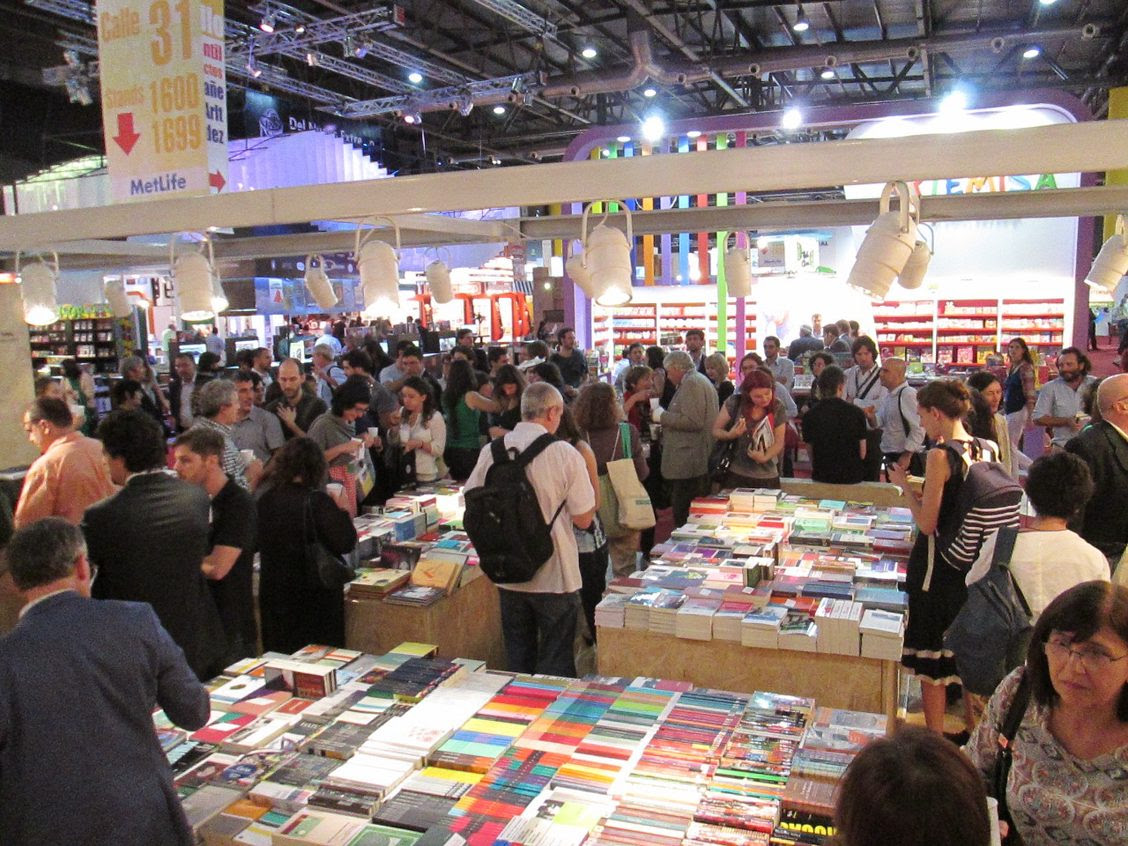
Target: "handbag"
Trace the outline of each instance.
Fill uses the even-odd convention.
[[[647,529],[654,527],[656,523],[653,507],[649,496],[639,479],[634,464],[630,442],[630,429],[628,423],[620,423],[617,447],[621,442],[624,458],[614,461],[614,448],[611,460],[606,463],[607,473],[617,503],[618,517],[618,524],[621,528],[632,531]]]
[[[709,458],[708,465],[708,478],[711,483],[721,485],[726,478],[740,438],[730,440],[719,441],[715,444]],[[725,426],[726,431],[732,428],[738,419],[739,405],[736,405],[734,409],[730,410],[730,416],[729,423]]]
[[[1007,804],[1007,783],[1013,759],[1012,744],[1029,704],[1031,686],[1028,674],[1024,671],[1014,696],[998,729],[996,757],[987,786],[988,795],[996,799],[997,805],[998,819],[1008,825],[1008,835],[1003,841],[1004,846],[1021,846],[1022,840],[1016,829]]]
[[[338,590],[356,578],[356,572],[339,556],[331,552],[317,539],[316,526],[313,517],[311,496],[306,495],[303,513],[303,540],[307,578],[325,589]]]

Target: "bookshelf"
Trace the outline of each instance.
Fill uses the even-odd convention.
[[[95,373],[105,373],[117,371],[120,352],[117,321],[111,316],[91,316],[61,320],[46,327],[29,327],[29,335],[32,363],[34,368],[38,369],[48,365],[55,365],[65,358],[73,358],[80,364],[90,364]]]
[[[878,345],[884,354],[897,355],[908,360],[930,360],[935,351],[936,303],[933,299],[907,302],[886,301],[874,306],[874,314]]]
[[[1029,346],[1041,348],[1045,352],[1058,352],[1064,345],[1065,300],[1004,299],[1001,303],[1001,343],[1005,345],[1012,337],[1022,337]]]

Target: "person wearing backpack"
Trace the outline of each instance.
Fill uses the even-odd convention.
[[[938,446],[927,452],[923,493],[920,497],[907,490],[907,470],[898,462],[888,466],[889,480],[903,489],[904,500],[912,512],[919,533],[908,562],[906,586],[909,601],[902,664],[920,679],[926,725],[933,731],[942,732],[946,702],[946,685],[960,681],[953,653],[944,647],[943,636],[964,604],[967,594],[964,575],[978,556],[986,534],[1003,526],[1017,526],[1022,491],[993,460],[989,442],[974,440],[961,423],[971,406],[967,387],[958,380],[944,379],[931,382],[917,393],[918,412],[926,433]]]
[[[478,553],[483,571],[499,585],[502,630],[509,671],[576,677],[573,647],[580,602],[581,575],[573,526],[584,529],[591,524],[596,508],[596,498],[584,460],[574,447],[554,437],[565,409],[562,395],[554,386],[541,382],[527,386],[521,401],[522,420],[513,431],[483,448],[463,490],[466,498],[465,528]],[[540,510],[529,514],[530,490]],[[521,581],[511,581],[518,573],[529,576]]]

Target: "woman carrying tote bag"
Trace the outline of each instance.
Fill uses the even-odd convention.
[[[646,495],[641,483],[650,472],[642,452],[638,431],[633,425],[623,422],[623,414],[612,386],[606,383],[598,382],[583,386],[573,407],[576,423],[585,434],[596,458],[601,490],[601,514],[609,541],[612,570],[615,576],[628,575],[636,569],[641,525],[634,520],[620,519],[618,505],[620,497],[618,489],[633,482],[636,487],[630,501]],[[625,458],[633,464],[635,478],[623,480],[621,474],[630,467]],[[614,475],[621,480],[617,485],[609,471],[609,463],[613,465]]]

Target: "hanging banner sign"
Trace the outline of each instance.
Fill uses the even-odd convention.
[[[172,196],[200,195],[224,190],[227,180],[227,119],[223,0],[100,0],[96,3],[104,136],[113,201],[130,202]]]

